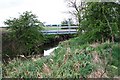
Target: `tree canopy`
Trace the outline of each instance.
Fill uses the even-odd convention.
[[[72,25],[70,26],[75,25],[72,19],[73,18],[68,18],[70,19],[66,19],[61,22],[61,25],[66,25],[64,26],[68,25]]]
[[[115,38],[119,37],[120,33],[120,23],[119,25],[120,19],[120,5],[114,2],[88,2],[86,7],[85,9],[85,13],[83,14],[83,18],[80,24],[81,27],[79,29],[80,31],[84,31],[85,37],[86,35],[85,39],[87,40],[88,39],[93,41],[94,40],[104,41],[109,39],[110,40],[113,42],[114,42]]]
[[[9,19],[5,21],[5,23],[8,27],[9,33],[9,38],[7,38],[11,41],[12,45],[12,49],[10,50],[15,51],[12,53],[21,54],[25,53],[23,54],[31,53],[31,52],[33,48],[34,47],[36,47],[36,48],[33,49],[38,49],[37,48],[37,45],[42,43],[43,41],[43,36],[41,32],[40,32],[42,29],[43,23],[38,20],[36,15],[32,14],[32,12],[30,12],[26,11],[17,18]]]

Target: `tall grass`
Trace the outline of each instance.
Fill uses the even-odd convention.
[[[105,61],[104,65],[105,64],[104,66],[106,70],[107,75],[110,77],[120,76],[120,72],[119,74],[120,68],[120,61],[119,63],[120,59],[120,44],[118,43],[105,43],[96,48],[96,51],[98,51],[100,58],[104,61]]]
[[[119,58],[120,60],[119,52],[120,54],[120,44],[118,43],[106,43],[100,44],[95,47],[94,47],[89,44],[80,44],[81,40],[80,42],[79,39],[75,38],[67,41],[65,41],[59,44],[59,48],[54,51],[51,56],[34,59],[36,58],[34,58],[24,61],[17,59],[14,60],[9,62],[9,64],[5,65],[3,65],[3,77],[18,78],[84,78],[89,76],[87,75],[89,75],[97,69],[97,67],[93,61],[94,53],[96,51],[103,63],[104,64],[99,64],[105,69],[105,73],[106,73],[108,77],[112,77],[119,76],[120,74],[117,72],[120,71]]]

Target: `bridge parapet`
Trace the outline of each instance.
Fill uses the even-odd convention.
[[[43,30],[42,33],[45,34],[76,34],[77,32],[78,26],[57,26],[55,30]],[[49,28],[50,28],[50,27],[49,26]],[[52,27],[51,26],[51,28],[52,28]]]

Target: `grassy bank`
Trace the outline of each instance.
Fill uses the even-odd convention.
[[[120,76],[120,73],[117,72],[120,71],[120,67],[119,63],[120,55],[119,56],[120,50],[120,43],[107,43],[107,42],[99,44],[100,43],[90,44],[82,44],[82,41],[77,37],[78,38],[74,38],[67,41],[62,42],[59,44],[59,48],[54,51],[49,57],[35,58],[27,59],[23,61],[24,60],[16,59],[14,60],[9,62],[9,64],[3,65],[3,77],[10,78],[32,78],[46,78],[44,77],[51,78],[79,78],[83,77],[82,78],[86,77],[93,78],[98,77],[96,78],[103,77],[116,77]]]

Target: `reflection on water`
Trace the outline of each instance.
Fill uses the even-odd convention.
[[[50,54],[51,53],[56,49],[59,47],[53,47],[55,48],[51,48],[47,50],[44,50],[44,56],[49,56]]]

